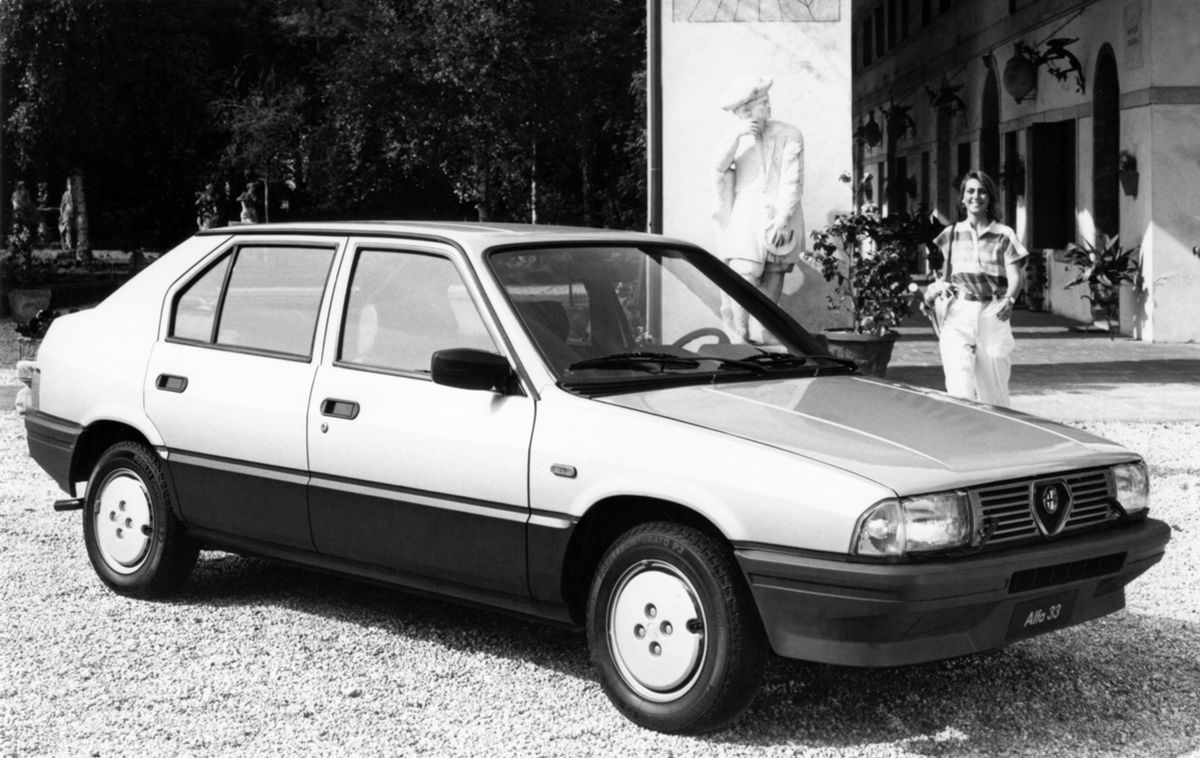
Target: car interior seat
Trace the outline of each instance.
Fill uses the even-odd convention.
[[[536,342],[549,362],[558,370],[563,370],[577,359],[577,355],[567,343],[570,327],[568,315],[562,303],[551,300],[528,300],[516,302],[517,309]]]

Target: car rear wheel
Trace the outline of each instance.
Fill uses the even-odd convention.
[[[83,514],[83,530],[88,556],[96,572],[106,585],[118,593],[135,596],[154,596],[167,594],[181,585],[190,573],[198,557],[198,548],[172,513],[168,490],[160,464],[152,451],[142,444],[123,442],[111,446],[102,454],[89,479]]]
[[[625,533],[608,550],[596,571],[589,594],[587,628],[590,650],[607,696],[626,717],[643,727],[669,733],[704,733],[726,725],[747,707],[758,690],[769,649],[756,609],[728,548],[716,538],[692,528],[672,523],[647,523]]]

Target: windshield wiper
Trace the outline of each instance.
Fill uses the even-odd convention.
[[[754,357],[746,359],[739,359],[710,356],[704,356],[701,360],[717,362],[721,368],[731,367],[744,369],[756,374],[761,375],[767,373],[768,369],[756,361]]]
[[[841,358],[829,355],[815,355],[810,358],[817,360],[827,361],[844,367],[857,372],[860,368],[858,364],[853,360]]]
[[[810,361],[807,357],[784,352],[772,352],[764,351],[754,355],[740,360],[766,367],[786,367],[804,365]]]
[[[568,371],[587,369],[626,369],[643,371],[653,373],[661,373],[670,368],[697,368],[700,364],[699,360],[666,353],[638,351],[634,352],[609,354],[574,362],[567,367]]]

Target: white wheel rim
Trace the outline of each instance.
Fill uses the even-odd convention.
[[[694,686],[704,663],[707,652],[705,632],[707,625],[702,606],[692,583],[672,565],[654,561],[643,561],[627,570],[618,581],[613,593],[608,615],[608,641],[610,653],[625,682],[640,696],[655,702],[670,702],[684,695]]]
[[[119,469],[109,473],[100,485],[94,506],[93,521],[97,547],[106,565],[119,574],[130,574],[137,570],[145,560],[150,548],[153,525],[150,496],[140,477],[130,469]]]

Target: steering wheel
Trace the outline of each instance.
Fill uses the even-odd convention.
[[[704,337],[716,337],[718,344],[730,344],[730,339],[724,330],[716,327],[702,327],[688,332],[672,342],[672,346],[680,348],[697,339]]]

